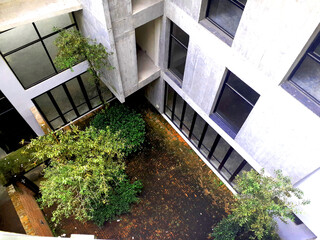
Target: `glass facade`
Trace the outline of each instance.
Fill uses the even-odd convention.
[[[57,54],[57,49],[53,42],[58,36],[58,31],[54,31],[54,27],[61,28],[77,28],[75,20],[71,12],[69,13],[29,24],[14,28],[0,33],[0,53],[25,89],[29,88],[59,73],[59,71],[54,64],[53,61]]]
[[[88,72],[87,72],[60,85],[33,99],[35,105],[51,128],[55,130],[80,117],[95,108],[99,106],[104,102],[110,101],[113,97],[112,93],[108,89],[102,82],[98,87],[91,78]]]
[[[222,120],[232,132],[236,134],[238,132],[250,113],[255,104],[259,98],[260,95],[242,81],[235,75],[232,72],[228,71],[227,76],[218,100],[214,113],[219,116]]]
[[[188,45],[189,41],[189,37],[185,32],[172,22],[171,24],[170,43],[169,60],[169,64],[168,68],[181,82],[183,79],[186,61]]]
[[[165,98],[165,114],[175,125],[190,141],[212,165],[214,167],[219,171],[224,178],[232,184],[235,177],[244,171],[248,171],[252,168],[225,140],[198,114],[166,83]]]
[[[207,19],[232,38],[234,37],[240,21],[246,2],[246,0],[209,0],[208,4],[207,13]]]

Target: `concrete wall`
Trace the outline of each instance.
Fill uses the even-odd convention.
[[[223,137],[255,168],[264,167],[271,175],[274,169],[282,169],[297,185],[303,178],[306,183],[300,185],[306,190],[306,197],[317,204],[320,200],[318,196],[305,186],[314,186],[319,179],[313,172],[320,167],[318,159],[320,152],[319,145],[317,140],[320,134],[320,118],[279,86],[285,81],[289,74],[319,30],[320,16],[320,2],[316,0],[301,1],[285,0],[249,0],[243,13],[237,32],[233,41],[222,41],[220,36],[212,33],[212,29],[205,27],[208,21],[204,19],[206,9],[203,1],[176,1],[166,0],[164,6],[163,26],[160,47],[160,65],[162,69],[162,78],[167,82]],[[260,98],[235,139],[230,138],[217,124],[210,119],[210,115],[216,103],[227,69],[231,70],[236,75],[252,88],[260,94]],[[167,69],[170,21],[174,22],[190,36],[184,79],[181,88],[170,76]],[[314,211],[310,208],[304,208],[304,214],[299,215],[303,221],[307,223],[311,230],[320,235],[316,227],[309,223],[316,223],[320,210],[315,206]],[[161,93],[163,86],[159,83],[148,87],[147,95],[153,104],[159,105],[163,99],[155,100],[149,95]]]
[[[102,43],[109,51],[113,53],[109,58],[110,64],[114,69],[112,70],[104,69],[101,73],[101,79],[106,85],[113,94],[122,102],[124,101],[124,95],[120,72],[117,49],[115,45],[110,14],[109,8],[109,4],[107,0],[92,1],[90,0],[81,0],[83,10],[76,13],[76,17],[80,30],[84,36],[97,40],[97,42]]]

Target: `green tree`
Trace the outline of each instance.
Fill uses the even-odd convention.
[[[293,218],[292,212],[298,212],[298,206],[307,204],[310,202],[303,200],[303,191],[293,187],[289,177],[283,175],[280,170],[275,171],[275,178],[264,175],[264,171],[260,174],[253,170],[251,170],[236,178],[236,189],[238,192],[233,208],[232,214],[227,217],[229,218],[224,219],[215,227],[212,235],[217,240],[230,240],[243,237],[243,239],[269,239],[278,239],[278,236],[276,232],[277,228],[275,217],[277,217],[285,222],[288,220]]]
[[[44,170],[46,180],[42,182],[40,186],[41,196],[40,200],[42,207],[57,206],[53,212],[52,220],[58,222],[64,217],[75,216],[75,218],[82,221],[93,220],[100,225],[107,221],[124,212],[129,211],[130,204],[138,201],[137,194],[141,190],[142,186],[141,182],[137,181],[131,184],[128,180],[127,176],[124,171],[125,165],[122,159],[123,155],[122,150],[125,146],[123,142],[117,134],[112,134],[108,128],[98,131],[92,127],[88,128],[84,131],[80,131],[77,127],[72,127],[72,130],[66,131],[58,131],[32,140],[28,147],[34,150],[34,156],[39,159],[51,159],[50,167]],[[122,199],[121,205],[113,199]]]
[[[99,92],[100,77],[100,73],[103,68],[109,69],[109,70],[114,68],[109,64],[108,58],[111,53],[108,53],[107,49],[100,43],[97,43],[97,41],[92,39],[83,37],[78,30],[68,29],[70,30],[60,30],[59,34],[54,43],[58,49],[58,53],[54,61],[55,65],[60,69],[65,69],[70,68],[72,71],[72,67],[81,61],[88,60],[89,66],[88,71],[93,78],[94,82],[97,86]]]

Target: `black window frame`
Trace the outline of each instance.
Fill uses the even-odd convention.
[[[18,80],[22,87],[26,90],[50,78],[62,72],[62,71],[58,70],[54,64],[52,59],[46,46],[44,42],[44,40],[57,34],[62,30],[64,29],[68,29],[74,27],[78,30],[79,30],[79,28],[73,11],[71,13],[74,23],[71,24],[65,27],[61,28],[61,30],[55,31],[51,33],[44,36],[41,36],[41,35],[34,21],[31,23],[33,26],[38,37],[39,38],[35,40],[21,46],[8,52],[2,53],[0,50],[0,54],[12,72]],[[43,47],[48,58],[54,70],[54,73],[47,76],[29,85],[25,86],[24,85],[6,59],[6,57],[10,55],[37,43],[41,43],[42,47]],[[11,30],[13,28],[0,32],[0,34],[4,33]]]
[[[107,99],[103,99],[103,97],[100,90],[98,90],[98,86],[96,84],[97,91],[97,95],[90,98],[89,97],[87,93],[87,91],[84,85],[81,76],[87,72],[85,72],[55,87],[39,95],[32,99],[32,101],[38,110],[49,126],[52,130],[56,130],[63,127],[73,121],[85,115],[91,111],[102,106],[105,102],[109,102],[116,98],[115,97],[110,90],[109,90],[111,94],[111,98]],[[35,100],[38,96],[39,97],[45,95],[47,95],[51,101],[54,107],[58,114],[58,116],[54,118],[49,121],[47,117],[41,109],[41,108],[37,103]],[[62,112],[59,106],[53,96],[51,92],[53,90],[59,87],[62,86],[63,89],[72,107],[71,109],[65,112]],[[84,97],[85,102],[82,103],[78,105],[75,104],[66,84],[70,81],[74,80],[76,78],[79,85],[82,93]],[[70,121],[67,121],[64,116],[68,113],[74,111],[77,117]],[[60,117],[64,124],[60,127],[54,128],[51,123],[51,122],[52,122],[58,119],[59,119]],[[80,115],[77,108],[84,104],[87,104],[88,108],[88,110]],[[98,97],[100,98],[101,102],[98,106],[92,107],[92,105],[90,101],[91,100]]]
[[[183,81],[184,75],[183,73],[182,80],[171,68],[170,70],[171,60],[172,42],[173,41],[174,41],[181,46],[180,47],[184,48],[186,52],[186,57],[187,59],[189,40],[190,42],[190,36],[185,32],[177,25],[172,21],[170,23],[170,33],[169,46],[168,63],[168,64],[167,68],[179,82],[180,85]],[[183,32],[188,36],[188,44],[187,46],[183,43],[175,36],[174,37],[173,30],[174,26],[175,26]],[[185,71],[185,67],[184,65],[184,69]]]
[[[209,17],[210,7],[212,3],[213,5],[213,1],[217,1],[215,0],[208,0],[208,3],[206,11],[206,19],[215,26],[232,39],[234,39],[234,35],[233,34],[229,32],[217,23],[212,19]],[[241,1],[237,0],[220,0],[223,1],[227,1],[234,5],[243,11],[244,11],[245,5]],[[237,28],[238,28],[240,21],[239,22]]]
[[[195,125],[196,119],[201,117],[195,110],[191,108],[185,100],[183,100],[182,111],[181,116],[177,116],[175,113],[176,106],[177,92],[165,81],[164,108],[164,113],[171,122],[176,126],[180,133],[186,137],[190,142],[200,153],[221,175],[230,185],[235,185],[234,180],[236,176],[240,174],[247,164],[252,170],[252,166],[227,143],[206,121],[203,127],[200,139],[198,139],[198,142],[192,140],[192,137],[194,137],[193,132]],[[237,153],[242,159],[236,167],[233,172],[226,168],[226,164],[230,157],[233,152]],[[228,144],[228,149],[224,155],[224,157],[220,160],[214,156],[214,153],[217,148],[222,140]],[[209,127],[216,133],[216,135],[209,150],[203,143],[203,139],[204,139]],[[192,121],[190,128],[184,123],[185,114],[187,105],[193,110],[193,114]],[[167,103],[167,97],[168,88],[172,89],[174,94],[173,99],[172,107],[171,109]],[[206,149],[208,154],[201,150],[202,146]],[[184,132],[183,127],[188,129],[189,133]],[[176,123],[175,118],[179,118],[180,122]],[[168,108],[169,112],[165,110]],[[225,174],[227,172],[228,176]]]
[[[294,68],[287,79],[281,86],[297,99],[301,102],[312,111],[318,115],[319,117],[320,115],[320,101],[313,96],[292,80],[292,79],[296,73],[307,57],[308,57],[319,65],[319,70],[320,68],[320,55],[315,53],[315,51],[318,45],[320,46],[320,32],[319,32],[299,61],[297,65]]]
[[[241,128],[238,129],[234,126],[226,119],[217,112],[220,103],[225,89],[228,88],[234,93],[238,96],[244,100],[244,102],[251,106],[251,108],[246,119],[242,122],[241,126],[243,125],[247,118],[250,114],[256,103],[260,97],[260,94],[259,94],[253,89],[245,83],[238,77],[229,70],[227,70],[227,74],[226,75],[216,103],[212,114],[211,115],[211,119],[215,121],[230,137],[235,138],[235,137]],[[257,100],[253,103],[244,96],[245,95],[241,93],[232,87],[228,82],[228,80],[231,74],[232,74],[240,81],[246,86],[249,88],[258,95]]]

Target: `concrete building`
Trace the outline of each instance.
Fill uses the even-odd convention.
[[[320,34],[320,2],[316,0],[297,1],[291,0],[92,0],[69,1],[54,0],[42,1],[0,0],[0,56],[1,124],[1,135],[6,136],[19,126],[26,131],[26,136],[44,134],[34,115],[38,111],[52,129],[56,129],[84,115],[98,107],[102,100],[109,100],[114,96],[123,102],[129,95],[144,87],[146,97],[228,187],[234,193],[233,180],[241,171],[253,168],[259,171],[263,168],[271,175],[275,169],[280,169],[291,178],[294,185],[304,191],[306,198],[311,200],[311,204],[303,207],[301,213],[297,215],[301,222],[284,224],[279,222],[279,234],[284,239],[314,239],[319,236],[318,217],[320,213],[320,196],[315,186],[320,182],[320,149],[318,139],[320,135]],[[109,62],[116,69],[102,72],[102,81],[107,88],[103,89],[104,96],[100,96],[92,85],[88,84],[85,61],[75,66],[73,71],[67,70],[59,72],[52,61],[56,53],[52,43],[57,34],[51,30],[54,25],[63,28],[78,28],[84,36],[95,38],[113,52]],[[4,151],[10,151],[11,144],[4,142],[0,144]],[[16,119],[12,123],[8,128],[8,119]]]

